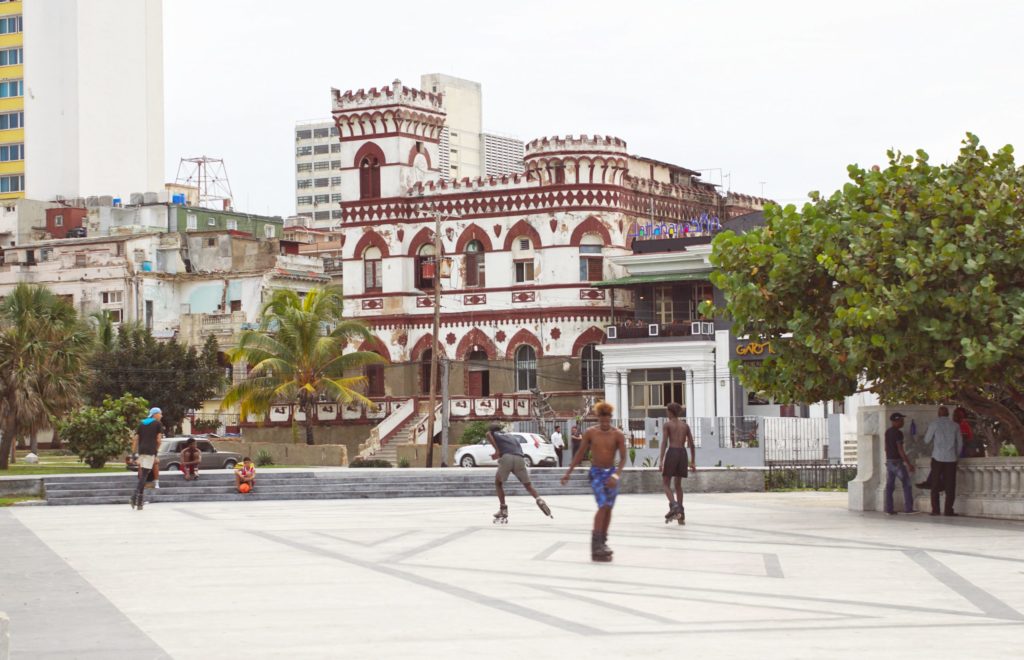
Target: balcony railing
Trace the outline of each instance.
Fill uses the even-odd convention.
[[[607,327],[606,331],[609,341],[662,338],[678,338],[711,339],[714,334],[714,323],[706,320],[682,320],[665,323],[637,319],[624,321]]]

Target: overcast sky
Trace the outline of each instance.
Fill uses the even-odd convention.
[[[803,202],[809,190],[832,191],[843,184],[847,163],[881,164],[887,148],[924,149],[935,159],[950,159],[965,131],[977,132],[986,146],[1024,145],[1024,47],[1020,38],[1024,4],[1015,0],[807,2],[703,0],[606,2],[602,1],[432,2],[341,2],[328,0],[164,0],[167,175],[173,181],[181,157],[205,154],[225,159],[238,210],[279,215],[294,214],[294,122],[330,116],[330,87],[343,90],[384,86],[397,77],[410,86],[418,86],[420,73],[439,72],[482,82],[484,129],[529,140],[546,134],[613,134],[627,140],[630,152],[697,169],[711,169],[704,178],[741,192],[760,194],[782,202]]]

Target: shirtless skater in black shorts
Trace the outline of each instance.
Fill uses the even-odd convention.
[[[675,519],[681,525],[685,525],[685,514],[683,506],[683,497],[682,478],[688,477],[688,468],[696,472],[695,447],[692,434],[688,424],[680,418],[685,416],[685,410],[680,404],[673,402],[668,405],[668,422],[664,425],[660,464],[662,465],[664,490],[671,506],[665,517],[666,524]],[[673,497],[672,482],[674,478],[675,498]],[[687,447],[689,451],[689,461],[687,455]]]

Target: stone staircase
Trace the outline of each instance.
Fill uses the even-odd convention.
[[[494,496],[494,468],[402,469],[359,469],[323,471],[264,470],[258,473],[256,490],[246,495],[236,492],[233,474],[227,471],[204,471],[199,480],[187,482],[178,474],[166,474],[160,481],[161,489],[146,489],[146,502],[154,504],[212,501],[339,499],[421,497]],[[48,505],[127,504],[136,484],[135,475],[128,473],[122,475],[56,476],[44,478],[45,497]],[[567,486],[561,486],[559,480],[564,473],[561,468],[536,468],[531,471],[532,482],[541,495],[590,494],[585,469],[578,469]],[[512,476],[506,484],[506,493],[510,495],[526,495],[525,489]]]
[[[397,429],[393,435],[389,438],[381,448],[372,458],[386,460],[396,467],[398,462],[397,455],[397,447],[401,445],[410,444],[412,441],[412,433],[422,418],[415,415]]]

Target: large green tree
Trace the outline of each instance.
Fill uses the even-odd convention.
[[[0,469],[7,469],[15,441],[19,437],[31,437],[33,451],[37,450],[35,438],[38,431],[51,427],[53,420],[80,405],[82,388],[86,373],[84,367],[94,345],[93,332],[79,317],[73,307],[44,287],[22,283],[0,302],[0,430],[2,437],[0,444]]]
[[[174,340],[158,342],[147,329],[138,324],[125,323],[114,333],[103,318],[97,318],[98,348],[91,362],[93,376],[88,387],[87,398],[91,405],[100,406],[106,398],[116,399],[127,393],[144,398],[162,409],[164,415],[163,422],[169,429],[178,429],[188,410],[200,408],[203,402],[215,396],[223,381],[223,371],[217,360],[218,346],[214,337],[208,337],[201,351],[183,345]]]
[[[264,415],[273,404],[298,404],[305,414],[305,439],[307,444],[314,444],[314,406],[321,400],[344,405],[354,402],[373,405],[360,391],[366,380],[359,371],[363,366],[384,361],[377,353],[362,351],[344,352],[350,342],[358,343],[372,337],[366,327],[357,321],[343,319],[342,293],[337,287],[315,288],[302,297],[292,290],[277,289],[261,310],[260,328],[241,332],[238,347],[228,351],[232,361],[250,364],[251,369],[246,379],[230,388],[222,401],[222,408],[239,405],[243,420],[250,414]]]
[[[735,321],[735,333],[772,341],[776,355],[759,364],[736,365],[741,381],[748,387],[793,401],[835,400],[860,390],[871,390],[886,403],[959,401],[992,422],[1004,439],[1024,443],[1024,173],[1015,163],[1011,146],[991,152],[969,133],[956,159],[948,164],[933,164],[922,150],[913,155],[889,151],[887,167],[848,166],[850,182],[827,198],[815,193],[803,208],[771,206],[765,209],[766,225],[740,235],[727,231],[715,239],[712,262],[718,269],[711,279],[726,294],[725,314]]]

